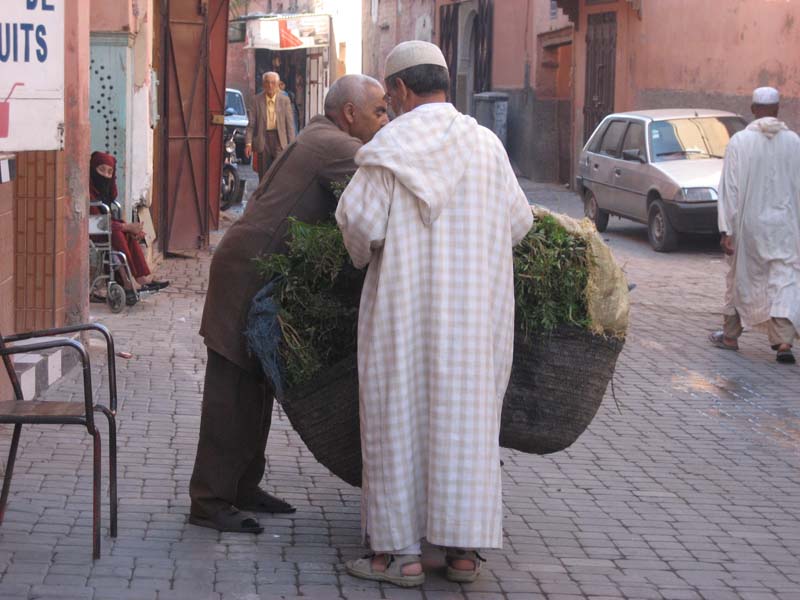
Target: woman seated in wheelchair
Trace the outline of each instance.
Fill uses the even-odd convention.
[[[137,298],[136,291],[157,291],[169,285],[169,281],[158,281],[154,279],[149,269],[140,244],[145,235],[142,224],[138,222],[126,222],[113,216],[115,207],[114,202],[118,194],[116,182],[116,160],[114,156],[103,152],[96,151],[91,154],[90,167],[90,196],[92,202],[102,202],[108,206],[111,216],[111,244],[113,249],[124,254],[132,277],[128,277],[125,269],[117,269],[117,273],[126,291],[128,304],[134,304]],[[96,214],[99,210],[94,206],[91,211]]]

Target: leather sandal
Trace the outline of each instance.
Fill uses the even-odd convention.
[[[400,587],[415,587],[423,584],[425,580],[425,574],[421,573],[417,575],[405,575],[402,571],[403,567],[410,564],[421,563],[421,555],[397,555],[381,553],[388,558],[384,572],[373,570],[373,559],[380,554],[370,554],[358,559],[345,562],[345,570],[352,576],[367,580],[391,583]]]
[[[718,348],[727,350],[738,351],[739,349],[738,341],[734,339],[734,344],[725,343],[725,339],[731,339],[725,337],[723,331],[718,331],[710,334],[708,338],[712,345]]]
[[[290,514],[296,512],[296,508],[288,503],[258,488],[248,498],[237,501],[236,505],[243,510],[257,513]]]
[[[222,532],[249,533],[258,534],[263,532],[263,528],[255,517],[245,512],[238,510],[235,506],[231,506],[221,510],[210,518],[201,517],[190,514],[189,519],[189,523],[195,525],[212,529]]]
[[[477,551],[454,548],[447,548],[446,553],[446,562],[447,566],[446,573],[446,577],[450,582],[465,583],[472,583],[476,581],[480,574],[481,568],[481,563],[486,561]],[[473,562],[473,568],[468,570],[457,569],[452,566],[456,560],[467,560]]]

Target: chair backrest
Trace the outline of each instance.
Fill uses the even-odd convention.
[[[88,217],[88,232],[90,236],[94,236],[95,243],[98,237],[102,236],[107,238],[110,245],[111,227],[111,215],[109,207],[105,204],[101,202],[90,202],[90,213]]]
[[[21,401],[24,399],[19,381],[11,357],[7,355],[3,355],[2,357],[5,368],[13,389],[16,400]],[[6,347],[1,331],[0,334],[0,350],[5,349]]]

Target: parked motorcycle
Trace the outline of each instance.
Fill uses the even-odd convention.
[[[220,193],[220,210],[227,210],[234,204],[241,203],[244,190],[244,183],[241,179],[238,169],[238,160],[236,154],[236,147],[235,138],[238,133],[238,129],[232,129],[226,136],[224,146],[222,171]]]

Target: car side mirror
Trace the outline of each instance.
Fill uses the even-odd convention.
[[[236,114],[235,110],[231,107],[227,107],[224,112],[224,115],[227,116],[231,116]]]
[[[622,157],[624,160],[645,163],[645,158],[641,154],[639,149],[634,150],[628,149],[630,150],[623,150]]]

